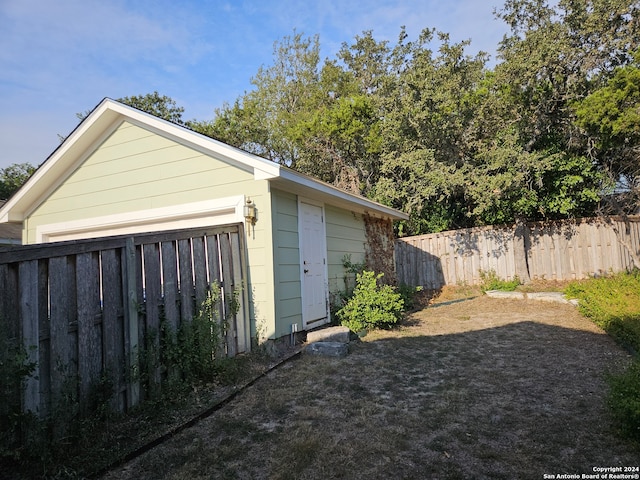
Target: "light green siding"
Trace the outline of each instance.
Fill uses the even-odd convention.
[[[276,313],[276,338],[291,333],[291,324],[298,324],[298,330],[302,330],[302,309],[299,242],[298,229],[298,207],[296,195],[276,190],[272,190],[273,208],[274,258],[275,307]]]
[[[274,297],[274,284],[273,280],[274,260],[271,254],[273,247],[273,234],[271,220],[271,198],[268,181],[253,181],[250,197],[257,209],[257,220],[254,226],[246,226],[248,274],[249,297],[251,302],[252,337],[258,336],[262,339],[275,338],[276,324]]]
[[[363,263],[365,258],[366,233],[363,219],[361,215],[342,209],[325,205],[328,264],[328,277],[330,294],[333,299],[338,291],[345,291],[345,269],[343,265],[343,257],[350,256],[351,263]]]
[[[231,196],[244,192],[248,184],[254,181],[250,173],[126,122],[119,127],[40,206],[29,215],[27,238],[30,243],[35,241],[35,229],[38,225],[53,224],[69,221],[150,209]]]

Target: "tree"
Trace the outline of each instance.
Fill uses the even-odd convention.
[[[576,107],[582,99],[605,83],[620,65],[625,65],[632,59],[628,46],[638,44],[638,2],[627,0],[561,0],[553,7],[543,0],[508,0],[498,14],[511,28],[511,35],[504,39],[499,49],[501,61],[486,78],[484,87],[475,92],[481,97],[476,112],[483,121],[484,132],[477,136],[478,150],[465,175],[470,181],[466,195],[473,209],[470,213],[474,224],[509,222],[519,217],[533,220],[594,214],[598,207],[599,195],[612,184],[602,159],[594,157],[594,141],[581,133]],[[582,102],[582,107],[593,110]]]
[[[196,126],[197,130],[204,132],[243,149],[292,168],[296,168],[299,156],[299,148],[292,136],[292,130],[302,117],[312,111],[308,104],[318,97],[316,93],[319,83],[319,37],[306,38],[300,33],[294,33],[293,37],[284,37],[281,41],[274,44],[274,64],[268,67],[261,67],[251,81],[255,89],[241,96],[232,106],[226,105],[216,111],[216,117],[209,124]]]
[[[21,163],[19,164],[13,164],[3,169],[0,169],[0,200],[6,200],[10,198],[28,179],[35,171],[36,167],[28,163]]]
[[[497,14],[511,29],[511,34],[504,39],[499,48],[499,57],[503,60],[496,67],[496,80],[503,86],[501,96],[506,103],[512,105],[510,122],[518,127],[522,144],[527,151],[550,148],[586,152],[575,123],[575,112],[570,105],[599,87],[598,82],[604,82],[616,67],[628,64],[632,59],[631,47],[640,44],[640,6],[636,0],[559,0],[555,6],[544,0],[508,0]]]
[[[586,97],[573,103],[577,119],[577,125],[581,127],[588,138],[588,143],[593,147],[590,151],[592,158],[602,166],[615,186],[615,195],[608,195],[609,213],[625,214],[637,212],[640,205],[640,108],[640,49],[637,49],[633,63],[623,67],[617,67],[604,86],[594,91]]]
[[[464,166],[474,158],[476,149],[471,133],[477,121],[475,114],[476,104],[475,91],[484,78],[486,55],[482,53],[472,57],[464,53],[469,42],[450,43],[448,35],[425,28],[416,42],[406,42],[406,35],[401,31],[398,43],[393,50],[391,62],[395,75],[389,77],[378,93],[383,118],[381,135],[385,140],[382,149],[380,175],[374,193],[376,199],[410,214],[411,219],[408,224],[402,226],[403,233],[412,234],[469,226],[469,220],[466,216]],[[429,47],[437,37],[440,44],[436,55]]]
[[[183,122],[182,115],[184,112],[184,108],[180,106],[170,97],[164,95],[160,95],[157,91],[143,95],[136,95],[129,97],[123,97],[116,100],[120,102],[138,109],[155,116],[180,125],[186,125],[190,122]],[[81,121],[85,119],[91,112],[91,110],[79,113],[76,113],[76,117]],[[66,137],[59,135],[62,142]]]
[[[588,157],[551,149],[528,152],[518,143],[517,137],[507,136],[495,146],[479,153],[474,166],[468,166],[463,173],[466,183],[465,196],[472,207],[468,214],[474,225],[487,225],[513,223],[519,219],[539,220],[586,216],[592,214],[599,204],[601,187],[606,179]]]
[[[118,101],[168,121],[181,125],[186,124],[181,117],[184,112],[184,108],[177,105],[173,99],[164,95],[160,95],[156,90],[155,92],[143,95],[119,98]]]
[[[373,183],[371,179],[377,170],[376,162],[379,145],[378,113],[370,96],[363,93],[363,89],[370,87],[369,82],[364,83],[338,61],[326,61],[321,65],[319,58],[319,37],[306,38],[298,33],[274,44],[274,65],[260,69],[252,81],[256,88],[239,98],[232,106],[228,105],[217,111],[215,119],[211,122],[193,127],[201,132],[302,172],[358,193],[365,193]],[[358,51],[348,54],[350,61],[357,62],[356,57],[363,52]],[[342,55],[347,56],[348,46],[343,45]],[[362,43],[369,45],[374,41],[370,39]]]
[[[591,215],[598,209],[599,195],[624,177],[634,184],[638,178],[638,126],[637,113],[639,74],[631,50],[640,44],[640,7],[637,0],[507,0],[497,14],[512,29],[499,46],[499,64],[488,70],[486,54],[467,55],[470,41],[451,42],[448,35],[428,28],[411,41],[402,27],[396,45],[376,40],[370,30],[356,37],[351,44],[344,43],[335,58],[320,62],[319,36],[307,37],[297,32],[274,43],[273,64],[260,68],[252,79],[253,89],[217,111],[213,120],[184,122],[189,128],[356,193],[362,194],[408,213],[411,219],[398,229],[405,235],[480,225]],[[171,99],[154,94],[121,100],[180,124],[182,112]]]

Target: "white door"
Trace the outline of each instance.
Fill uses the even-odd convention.
[[[299,202],[299,214],[301,264],[303,323],[303,328],[313,327],[328,322],[328,290],[324,214],[323,207],[303,202]]]

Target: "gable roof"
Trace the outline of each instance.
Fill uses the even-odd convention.
[[[310,195],[329,204],[368,214],[389,217],[396,220],[409,218],[404,213],[335,187],[253,154],[249,153],[160,118],[105,97],[47,159],[15,194],[0,209],[0,222],[20,223],[56,189],[124,120],[206,154],[211,155],[239,168],[251,172],[256,180],[267,180],[293,193],[304,195]]]

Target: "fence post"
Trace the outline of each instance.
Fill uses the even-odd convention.
[[[140,393],[138,356],[139,350],[139,323],[137,299],[136,270],[136,251],[133,237],[128,237],[125,242],[125,252],[123,266],[123,296],[125,300],[125,335],[127,335],[128,342],[125,354],[128,369],[127,394],[127,407],[131,408],[139,403]]]

